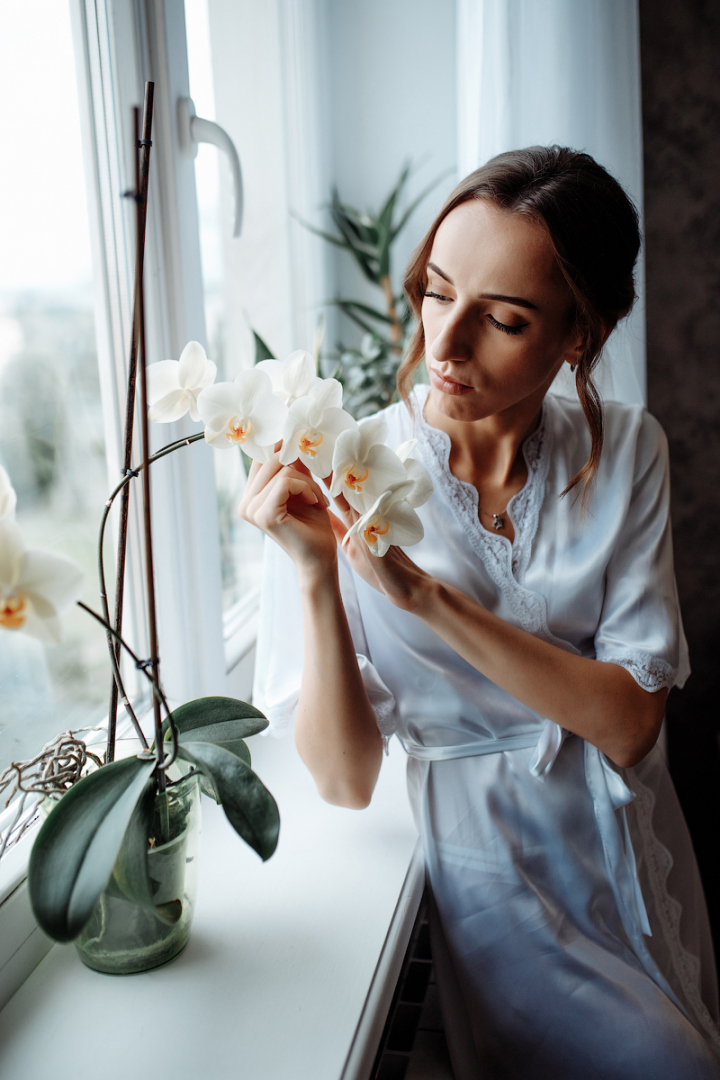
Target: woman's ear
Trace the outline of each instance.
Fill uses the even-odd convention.
[[[564,359],[569,364],[573,370],[579,364],[587,345],[588,330],[582,330],[578,332],[577,337],[567,350]],[[600,335],[600,339],[598,351],[603,348],[614,327],[613,325],[604,325]]]

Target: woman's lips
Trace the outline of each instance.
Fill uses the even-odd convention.
[[[463,395],[475,389],[471,386],[464,385],[452,379],[444,377],[434,367],[430,367],[430,376],[432,385],[444,393],[451,395]]]

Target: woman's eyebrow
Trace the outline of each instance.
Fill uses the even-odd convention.
[[[450,277],[440,269],[437,265],[432,262],[428,262],[427,266],[429,270],[432,270],[449,283],[449,284],[454,285],[454,283]]]
[[[511,303],[532,310],[539,310],[538,306],[525,298],[500,294],[481,294],[482,299],[494,300]],[[452,279],[435,264],[429,261],[427,265],[428,270],[432,270],[449,283],[454,286]]]
[[[482,299],[496,300],[511,303],[528,309],[539,310],[535,304],[524,298],[500,294],[481,294]]]

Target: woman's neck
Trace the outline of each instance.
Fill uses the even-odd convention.
[[[459,478],[474,484],[479,490],[488,489],[499,493],[513,489],[520,490],[527,476],[527,469],[521,449],[523,443],[539,424],[544,394],[537,399],[529,398],[503,412],[469,422],[452,419],[439,408],[435,401],[435,393],[431,390],[424,408],[425,419],[430,425],[446,432],[451,439],[450,470]]]

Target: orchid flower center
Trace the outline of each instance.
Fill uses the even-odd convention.
[[[323,441],[323,434],[318,432],[308,430],[299,440],[299,449],[301,453],[308,454],[314,458],[317,454],[316,447],[320,445]]]
[[[359,467],[356,462],[346,471],[345,483],[348,487],[358,492],[362,492],[362,484],[368,479],[369,471],[367,467]]]
[[[252,428],[250,420],[238,420],[237,416],[233,416],[228,424],[228,431],[226,431],[226,438],[232,442],[242,444],[246,442]]]
[[[387,520],[381,519],[378,514],[375,519],[366,526],[363,533],[366,543],[370,546],[376,545],[377,540],[377,536],[386,534],[389,530],[390,524]],[[381,527],[381,521],[385,527]]]
[[[20,629],[24,624],[26,617],[26,598],[22,593],[5,597],[0,597],[0,625],[8,629]]]

